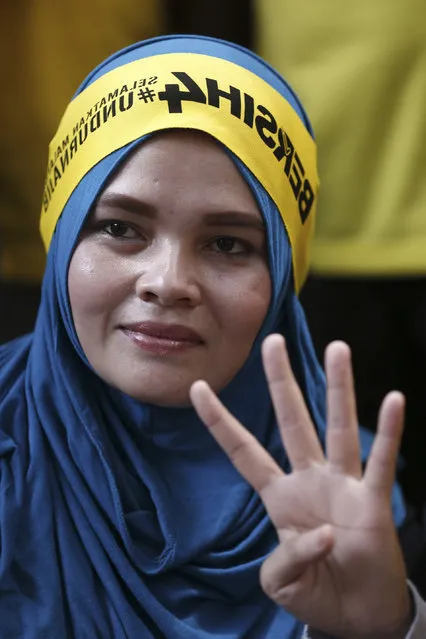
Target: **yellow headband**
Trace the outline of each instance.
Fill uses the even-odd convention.
[[[295,289],[299,290],[307,274],[309,245],[313,230],[318,186],[315,143],[300,118],[284,97],[258,76],[234,63],[207,55],[187,53],[172,53],[134,61],[108,72],[90,85],[71,102],[49,147],[49,158],[40,225],[41,234],[47,251],[57,222],[68,199],[85,174],[109,154],[149,133],[170,128],[188,128],[200,130],[212,135],[232,151],[253,173],[277,205],[286,228],[292,248]]]

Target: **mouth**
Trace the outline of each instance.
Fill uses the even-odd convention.
[[[119,326],[120,329],[135,345],[144,350],[153,353],[163,355],[183,352],[200,346],[204,343],[201,337],[197,332],[190,328],[182,325],[172,324],[163,324],[151,322],[143,322]]]

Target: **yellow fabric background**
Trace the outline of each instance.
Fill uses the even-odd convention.
[[[53,136],[65,108],[80,83],[91,69],[111,53],[133,42],[162,33],[163,24],[161,0],[74,0],[67,2],[52,0],[14,1],[0,2],[0,50],[1,66],[0,135],[0,278],[39,281],[44,268],[45,254],[38,228],[49,142]]]
[[[425,275],[426,268],[426,6],[423,0],[359,0],[355,3],[332,0],[302,0],[292,3],[281,0],[257,0],[257,50],[287,78],[301,98],[313,123],[318,145],[318,160],[321,185],[312,255],[312,270],[321,274],[372,275]]]

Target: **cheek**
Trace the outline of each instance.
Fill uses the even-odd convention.
[[[244,293],[240,292],[240,300],[239,304],[241,310],[240,317],[243,324],[246,328],[247,332],[251,332],[253,339],[255,338],[260,330],[268,311],[271,297],[271,288],[269,272],[266,277],[248,287]]]
[[[231,282],[227,286],[223,280],[218,280],[217,293],[222,315],[225,325],[232,330],[232,339],[253,341],[262,325],[268,311],[271,298],[271,284],[268,266],[264,265],[248,276]]]
[[[117,301],[116,297],[119,292],[121,297],[123,290],[117,271],[111,261],[107,262],[92,247],[89,251],[83,242],[75,251],[70,264],[68,276],[68,286],[71,308],[76,328],[87,320],[91,319],[96,316],[101,316],[108,313]]]

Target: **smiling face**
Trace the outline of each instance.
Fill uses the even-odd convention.
[[[153,136],[136,150],[102,192],[82,233],[70,264],[68,280],[70,300],[76,332],[88,360],[100,377],[134,398],[157,405],[176,406],[189,404],[188,388],[196,379],[206,379],[216,392],[225,387],[246,361],[267,312],[271,294],[265,232],[261,215],[250,190],[230,158],[214,140],[206,135],[189,131],[169,131]]]

